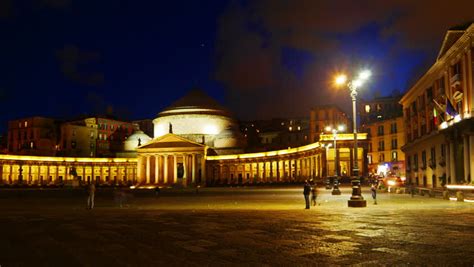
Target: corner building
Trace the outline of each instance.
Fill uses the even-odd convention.
[[[473,120],[474,104],[473,67],[474,61],[474,23],[473,23],[448,30],[436,61],[430,68],[405,94],[400,101],[404,110],[403,114],[405,126],[406,144],[402,149],[406,156],[406,167],[407,179],[420,186],[429,187],[438,187],[446,184],[471,182],[474,174],[474,124]]]

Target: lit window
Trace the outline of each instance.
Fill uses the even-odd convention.
[[[27,127],[28,124],[26,120],[24,123],[24,127]]]
[[[292,131],[292,127],[290,125],[289,130],[290,131]]]
[[[34,141],[30,142],[30,148],[33,149],[34,147],[34,142],[32,142]]]
[[[90,137],[93,138],[94,136],[94,132],[92,130],[90,133]]]
[[[365,109],[366,113],[370,113],[370,105],[365,105]]]
[[[299,130],[301,130],[301,127],[299,126],[296,128]]]

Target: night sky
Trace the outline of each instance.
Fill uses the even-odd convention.
[[[363,67],[371,68],[375,76],[360,92],[367,97],[389,94],[395,90],[403,91],[434,62],[445,33],[448,28],[473,20],[474,0],[434,1],[348,1],[286,1],[282,0],[256,1],[142,1],[96,0],[0,0],[0,131],[6,131],[7,120],[37,115],[61,118],[69,118],[84,114],[112,114],[125,119],[155,118],[156,114],[193,88],[200,87],[230,109],[238,119],[246,120],[279,117],[308,116],[311,107],[319,104],[338,103],[347,108],[349,97],[347,90],[337,90],[331,86],[332,76],[340,70],[353,71]]]

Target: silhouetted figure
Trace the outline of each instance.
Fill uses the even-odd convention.
[[[96,189],[94,183],[92,183],[88,186],[88,190],[87,207],[88,209],[92,209],[94,208],[95,194]]]
[[[316,206],[317,192],[317,185],[316,183],[314,184],[313,185],[311,189],[311,202],[312,206]]]
[[[376,197],[377,193],[376,189],[377,189],[375,184],[372,184],[371,187],[371,194],[374,201],[374,205],[377,205],[377,202]]]
[[[172,126],[171,122],[170,124],[169,122],[169,133],[173,133]]]
[[[306,205],[306,209],[310,209],[310,203],[309,196],[311,191],[311,187],[308,181],[306,180],[305,182],[303,194],[304,194],[305,201]]]
[[[141,146],[141,140],[142,139],[138,138],[138,146]]]

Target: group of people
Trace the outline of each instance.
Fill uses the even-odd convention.
[[[313,183],[312,179],[311,181],[306,180],[304,186],[303,192],[305,200],[306,206],[305,210],[306,209],[310,209],[310,205],[315,206],[316,206],[317,192],[317,183]],[[374,203],[374,205],[377,205],[377,198],[376,200],[377,194],[377,184],[372,182],[371,187],[371,195],[373,199]],[[311,204],[310,201],[310,194],[311,196]]]
[[[313,183],[312,180],[308,181],[307,179],[305,182],[303,194],[304,194],[306,205],[306,209],[310,209],[310,194],[311,196],[311,204],[312,206],[316,206],[317,192],[317,183]]]

